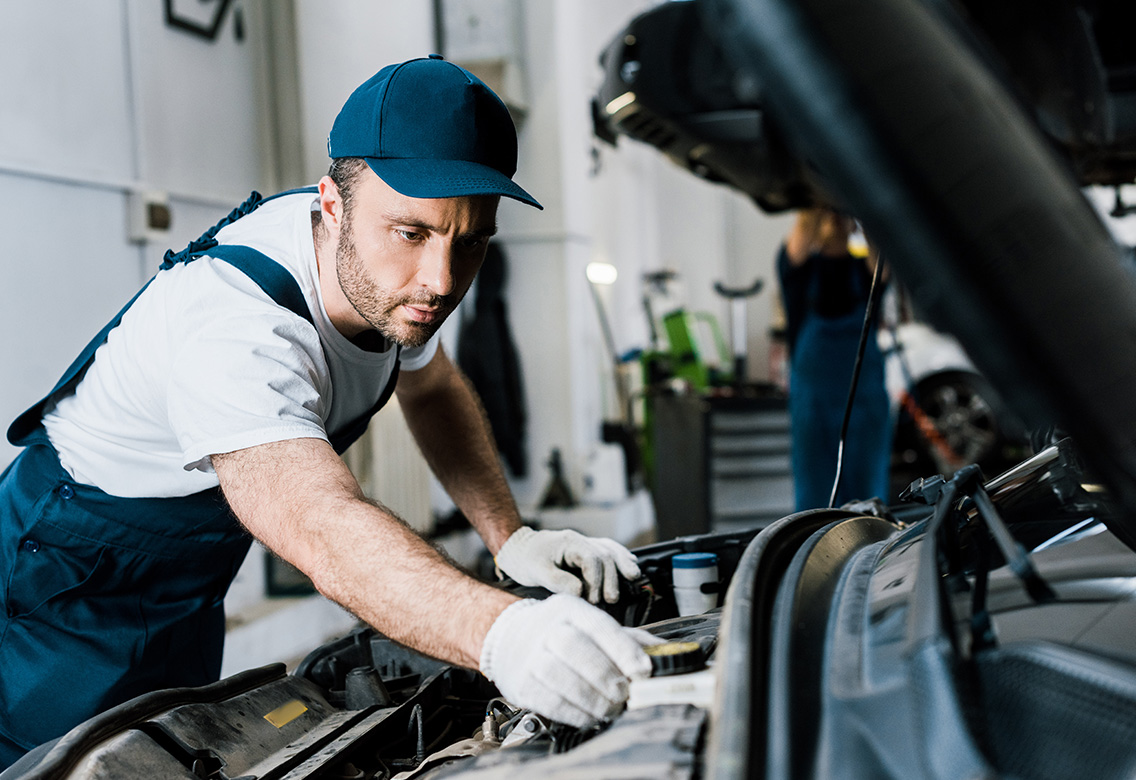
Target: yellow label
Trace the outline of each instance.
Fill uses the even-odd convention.
[[[308,708],[300,700],[293,700],[264,715],[264,718],[278,729],[283,727],[307,711]]]
[[[700,645],[696,642],[691,642],[667,642],[648,646],[643,649],[650,656],[662,656],[677,655],[700,650]]]

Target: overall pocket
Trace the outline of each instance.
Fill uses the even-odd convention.
[[[17,541],[17,546],[6,589],[6,611],[9,618],[17,618],[31,615],[52,600],[61,600],[69,593],[80,590],[94,576],[106,552],[106,547],[81,539],[77,539],[57,529],[40,524],[32,533]]]
[[[131,563],[129,557],[117,556],[113,547],[70,534],[40,519],[15,543],[19,546],[7,576],[6,615],[0,642],[0,730],[15,743],[30,747],[58,736],[98,712],[121,701],[116,692],[140,656],[145,633],[137,598],[125,593],[103,593],[122,567]]]

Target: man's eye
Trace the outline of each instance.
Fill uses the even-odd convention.
[[[404,240],[411,242],[421,241],[423,238],[422,234],[408,230],[396,229],[396,234]]]
[[[463,238],[460,243],[463,249],[470,251],[482,249],[488,242],[488,237],[482,236],[474,236]]]

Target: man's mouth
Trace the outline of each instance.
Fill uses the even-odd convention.
[[[403,304],[402,308],[410,319],[415,322],[423,324],[430,324],[440,319],[443,315],[443,309],[439,307],[436,308],[419,306],[408,304]]]

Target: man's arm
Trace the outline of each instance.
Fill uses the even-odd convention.
[[[428,464],[455,503],[482,537],[492,555],[496,555],[503,544],[522,524],[518,510],[501,467],[489,425],[479,400],[459,370],[440,347],[431,362],[420,370],[400,374],[396,390],[402,412]]]
[[[430,363],[420,370],[400,375],[397,390],[404,416],[430,467],[458,506],[481,535],[501,571],[523,585],[539,585],[555,592],[586,596],[591,602],[619,600],[619,576],[632,580],[640,574],[634,555],[613,540],[590,538],[571,530],[537,531],[523,526],[503,472],[485,414],[477,397],[461,373],[440,348]],[[569,572],[568,568],[579,570],[579,577]]]
[[[518,598],[477,581],[460,572],[388,510],[367,500],[347,467],[325,441],[310,438],[276,442],[212,457],[213,465],[231,509],[252,534],[307,575],[319,591],[389,637],[447,662],[478,669],[483,639],[497,616]],[[455,609],[443,605],[462,605]]]
[[[552,719],[583,727],[618,713],[628,695],[628,678],[649,675],[650,661],[640,646],[655,641],[649,634],[620,626],[612,617],[576,598],[558,595],[545,601],[525,600],[472,579],[454,568],[389,511],[365,499],[351,473],[326,442],[319,439],[294,439],[212,456],[213,465],[233,512],[254,535],[310,577],[317,588],[392,639],[447,662],[482,670],[516,706],[532,709]]]

